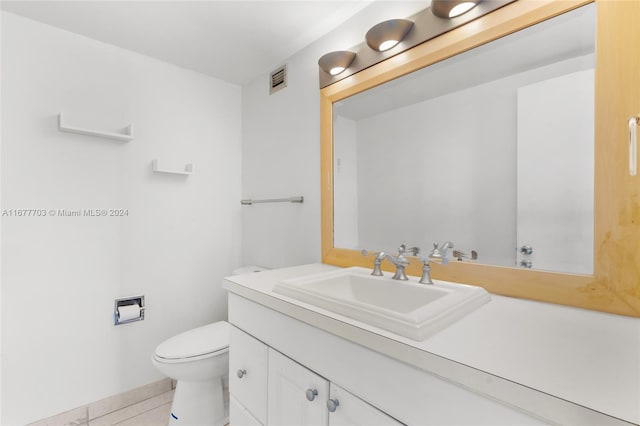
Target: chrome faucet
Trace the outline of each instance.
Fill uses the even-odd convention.
[[[434,284],[430,276],[430,262],[435,261],[445,266],[449,261],[447,257],[447,252],[449,248],[453,248],[453,242],[448,241],[439,246],[438,243],[434,243],[434,247],[427,257],[421,257],[420,259],[423,263],[423,274],[419,282],[419,283],[424,284]]]
[[[361,256],[366,256],[370,254],[375,256],[373,271],[372,271],[371,275],[376,276],[383,276],[383,274],[381,268],[381,263],[387,255],[387,253],[383,251],[381,252],[369,252],[365,249],[364,248],[361,252]]]
[[[409,259],[405,258],[405,253],[412,253],[415,257],[421,250],[417,247],[407,248],[403,243],[398,250],[398,255],[394,256],[391,254],[383,251],[375,254],[374,267],[371,275],[378,276],[382,276],[381,263],[386,259],[396,266],[396,271],[392,278],[395,280],[408,280],[405,271],[406,266],[409,265]],[[368,254],[367,250],[362,250],[362,255],[364,256]]]

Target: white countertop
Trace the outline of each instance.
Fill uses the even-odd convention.
[[[337,320],[350,328],[384,337],[386,341],[396,342],[450,360],[631,423],[640,424],[640,319],[626,317],[575,308],[491,295],[493,300],[425,341],[418,342],[272,292],[273,286],[282,280],[338,269],[324,264],[311,264],[225,278],[225,289],[260,303],[277,299]],[[305,321],[304,315],[298,314],[297,319]],[[397,345],[399,356],[403,348]]]

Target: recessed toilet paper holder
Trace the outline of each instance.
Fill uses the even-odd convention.
[[[114,325],[119,325],[144,320],[145,312],[145,296],[134,296],[115,300],[114,309]]]

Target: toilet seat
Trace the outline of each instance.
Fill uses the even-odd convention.
[[[187,362],[219,355],[228,352],[229,340],[229,324],[225,321],[221,321],[193,329],[179,334],[166,340],[157,347],[154,353],[154,358],[159,362],[166,363]]]

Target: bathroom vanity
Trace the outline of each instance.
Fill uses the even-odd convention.
[[[321,263],[227,278],[224,285],[229,292],[229,320],[232,326],[230,357],[231,424],[296,424],[525,425],[530,424],[601,425],[640,424],[640,245],[636,135],[640,118],[637,50],[639,2],[574,0],[560,1],[518,0],[403,51],[395,51],[369,67],[339,76],[320,90],[321,219]],[[342,290],[316,276],[346,267],[371,267],[372,258],[363,256],[361,250],[387,250],[400,242],[428,248],[434,241],[453,241],[463,254],[455,263],[433,265],[434,287],[462,283],[482,287],[491,294],[489,303],[478,299],[469,310],[433,328],[403,329],[401,308],[396,326],[344,295],[348,310],[332,299]],[[375,285],[361,289],[368,296],[411,304],[412,296],[397,282],[398,292],[375,296]],[[556,142],[541,151],[526,151],[554,138],[578,144],[583,153],[568,147],[569,158],[562,159]],[[408,263],[397,262],[416,283],[425,264],[414,255]],[[406,94],[407,104],[371,109]],[[555,201],[543,201],[562,184],[568,185]],[[519,63],[505,70],[506,58],[531,63],[530,70]],[[378,252],[384,270],[394,265]],[[559,165],[556,175],[540,159]],[[529,177],[535,189],[519,186]],[[419,88],[427,90],[419,100],[414,97]],[[363,42],[362,57],[372,54]],[[505,120],[493,123],[503,109]],[[575,203],[561,208],[570,197]]]
[[[640,354],[640,322],[631,318],[492,295],[491,300],[423,340],[414,340],[273,291],[279,282],[338,271],[335,266],[313,264],[225,278],[223,286],[229,291],[230,355],[231,425],[325,424],[498,425],[571,424],[576,425],[626,425],[640,423],[640,368],[637,364]]]

